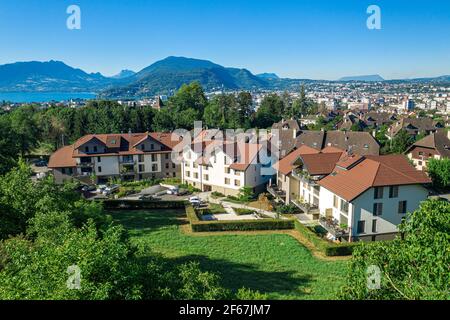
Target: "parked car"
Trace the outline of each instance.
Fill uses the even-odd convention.
[[[179,189],[179,190],[177,195],[181,196],[189,194],[189,191],[186,189]]]
[[[113,185],[108,187],[107,187],[103,190],[103,194],[105,195],[109,195],[119,190],[120,186],[118,185]]]
[[[36,162],[35,161],[35,166],[38,167],[46,167],[48,165],[46,161],[44,160],[40,160]]]
[[[179,193],[179,189],[176,187],[172,187],[174,188],[169,188],[166,192],[167,194],[172,195],[177,195]]]
[[[108,187],[105,185],[98,185],[96,191],[98,193],[103,193],[103,191]]]
[[[97,188],[93,185],[84,185],[81,189],[81,191],[86,192],[95,191],[96,189]]]
[[[189,198],[189,202],[201,202],[200,198],[197,196],[193,196]]]
[[[152,200],[156,198],[153,195],[149,194],[143,194],[145,195],[140,195],[138,199],[141,200]]]

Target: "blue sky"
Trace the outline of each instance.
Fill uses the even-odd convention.
[[[333,1],[317,0],[229,0],[225,1],[213,0],[129,0],[125,1],[113,0],[0,0],[0,37],[1,43],[0,64],[21,61],[59,59],[70,65],[91,72],[100,72],[106,75],[112,75],[125,68],[137,71],[160,59],[171,55],[207,59],[225,66],[244,67],[255,73],[274,72],[284,77],[323,79],[335,79],[345,75],[379,74],[388,79],[443,75],[450,74],[450,1],[444,0],[413,1],[395,0],[337,0]],[[82,30],[67,30],[66,25],[66,8],[72,4],[80,5],[82,15]],[[381,7],[382,30],[369,30],[366,26],[367,15],[366,10],[371,3]]]

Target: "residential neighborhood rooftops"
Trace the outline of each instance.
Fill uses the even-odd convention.
[[[282,174],[286,175],[290,173],[295,167],[294,163],[301,155],[308,154],[315,154],[319,153],[319,151],[313,148],[311,148],[307,146],[301,146],[301,147],[295,150],[285,157],[283,158],[275,164],[275,166]]]
[[[310,175],[326,175],[331,173],[335,167],[336,163],[338,162],[341,157],[343,153],[339,152],[340,153],[325,153],[309,154],[305,154],[300,157],[304,167]]]
[[[386,155],[384,156],[367,156],[353,167],[348,170],[337,167],[331,174],[319,181],[320,185],[336,194],[346,200],[351,201],[360,195],[371,187],[386,186],[420,184],[427,184],[432,182],[424,173],[416,170],[403,155]]]
[[[408,152],[415,147],[422,147],[436,150],[442,157],[450,158],[450,130],[448,133],[444,130],[438,130],[437,132],[433,133],[414,143],[407,151]]]

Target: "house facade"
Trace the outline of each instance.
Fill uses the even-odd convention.
[[[406,216],[406,212],[411,212],[419,208],[420,202],[426,200],[429,194],[426,186],[432,182],[425,174],[415,169],[403,155],[389,155],[385,156],[372,156],[360,157],[349,166],[345,167],[339,161],[332,173],[317,183],[321,186],[319,208],[321,220],[328,231],[334,232],[336,236],[349,241],[359,240],[370,241],[392,239],[398,232],[398,226]]]
[[[119,178],[123,180],[134,180],[181,177],[181,167],[172,160],[172,148],[180,142],[174,135],[166,133],[129,133],[127,134],[99,134],[87,135],[79,139],[72,145],[63,147],[50,156],[49,167],[53,172],[55,182],[60,183],[75,179],[85,182],[103,183],[112,178]]]
[[[237,196],[243,186],[252,188],[254,193],[258,193],[264,191],[268,182],[275,172],[272,167],[271,158],[261,144],[248,142],[242,142],[228,141],[221,139],[194,139],[193,143],[184,147],[182,155],[181,175],[183,183],[189,184],[203,191],[219,192],[225,195]]]
[[[450,131],[446,132],[445,130],[439,130],[436,132],[431,134],[416,142],[405,152],[408,158],[413,162],[415,167],[419,170],[426,170],[428,161],[433,158],[434,159],[450,158]]]
[[[331,147],[318,151],[304,145],[278,162],[275,166],[277,170],[277,179],[269,182],[268,190],[273,196],[287,204],[293,204],[300,208],[303,212],[319,220],[323,227],[336,239],[347,241],[363,240],[368,241],[391,239],[398,233],[398,226],[405,217],[407,212],[415,211],[421,202],[428,197],[428,191],[426,187],[431,181],[425,174],[415,169],[404,155],[375,156],[371,155],[362,156]]]

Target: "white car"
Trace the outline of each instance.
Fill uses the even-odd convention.
[[[179,193],[179,189],[177,188],[169,188],[166,193],[170,195],[177,195]]]
[[[97,190],[96,188],[96,193],[101,193],[108,187],[105,185],[98,185]]]
[[[103,190],[103,194],[106,195],[108,195],[114,193],[114,192],[119,190],[120,186],[118,185],[113,185],[109,187],[107,187]]]
[[[192,196],[194,197],[190,197],[189,200],[190,203],[197,202],[201,203],[201,201],[199,197],[197,196]]]

